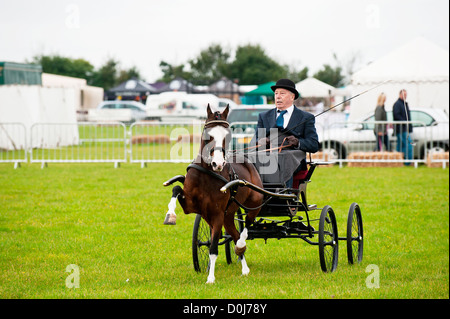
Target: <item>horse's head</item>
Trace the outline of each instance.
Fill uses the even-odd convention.
[[[203,159],[207,164],[212,166],[213,170],[218,172],[222,171],[226,163],[226,151],[231,138],[231,132],[227,118],[229,110],[229,104],[222,113],[218,112],[212,112],[208,103],[207,112],[207,118],[202,137],[202,145],[201,150]]]

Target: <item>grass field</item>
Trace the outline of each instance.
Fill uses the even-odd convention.
[[[340,243],[338,269],[333,273],[321,273],[318,248],[297,239],[248,241],[247,261],[251,271],[247,277],[242,277],[239,264],[227,265],[223,248],[219,252],[216,268],[216,284],[205,285],[207,274],[198,274],[193,269],[191,251],[192,226],[195,216],[183,214],[178,204],[178,218],[176,227],[162,225],[172,189],[162,187],[162,182],[177,174],[184,174],[186,164],[152,164],[142,169],[136,164],[125,164],[115,170],[111,164],[51,164],[43,170],[36,164],[25,164],[15,171],[11,164],[0,164],[0,298],[244,298],[248,299],[263,298],[363,298],[410,298],[414,299],[449,298],[449,169],[421,167],[385,168],[318,167],[308,187],[308,202],[320,206],[331,205],[336,213],[340,236],[344,236],[348,209],[352,202],[359,203],[362,210],[365,235],[364,258],[361,264],[350,266],[347,262],[345,242]],[[65,279],[73,273],[65,271],[68,265],[76,265],[79,270],[79,288],[67,288]],[[378,268],[379,288],[374,288],[369,276],[375,276]]]

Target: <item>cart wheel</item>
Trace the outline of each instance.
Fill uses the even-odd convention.
[[[333,272],[337,268],[338,260],[338,236],[337,225],[335,215],[333,209],[327,205],[322,210],[319,223],[319,252],[320,260],[322,271],[327,272]]]
[[[204,219],[202,219],[201,215],[196,215],[193,229],[192,246],[193,259],[194,269],[198,272],[207,272],[209,269],[209,250],[211,243],[211,231],[209,226]]]
[[[233,240],[231,239],[225,243],[225,249],[226,259],[228,264],[232,264],[233,262],[238,260],[238,256],[234,253],[235,244]],[[239,232],[240,233],[243,231],[244,227],[243,216],[240,210],[239,210],[236,215],[234,223],[236,228]]]
[[[361,211],[359,205],[356,203],[352,203],[349,210],[347,225],[347,249],[348,263],[352,264],[361,262],[363,257],[363,225]]]

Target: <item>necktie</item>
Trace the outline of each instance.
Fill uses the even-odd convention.
[[[284,114],[287,113],[287,110],[282,110],[284,111],[277,111],[279,114],[276,121],[276,126],[281,129],[285,128],[284,127]]]

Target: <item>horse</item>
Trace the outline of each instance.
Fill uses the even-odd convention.
[[[229,111],[229,104],[222,113],[220,112],[212,112],[208,103],[207,110],[207,118],[204,125],[199,153],[193,163],[188,166],[186,176],[179,175],[164,183],[165,187],[176,181],[183,183],[183,189],[178,185],[172,188],[172,196],[168,206],[169,210],[163,224],[176,225],[176,218],[175,209],[177,199],[185,214],[195,213],[200,214],[210,227],[212,240],[209,251],[210,264],[207,284],[215,283],[215,264],[218,254],[218,244],[223,226],[235,243],[235,252],[239,257],[242,267],[242,275],[248,275],[249,269],[244,256],[248,234],[248,229],[260,211],[264,195],[249,188],[238,188],[224,192],[220,191],[221,186],[234,179],[244,179],[262,188],[262,182],[259,174],[254,165],[246,160],[230,161],[227,155],[227,148],[231,138],[231,132],[227,118]],[[240,235],[234,222],[234,217],[240,206],[249,208],[245,220],[245,227]]]

